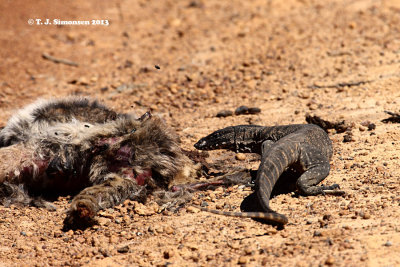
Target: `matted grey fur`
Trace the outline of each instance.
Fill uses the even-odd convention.
[[[66,227],[79,227],[90,222],[100,209],[112,207],[128,199],[143,201],[147,194],[157,188],[167,189],[174,179],[190,176],[194,170],[192,161],[184,155],[179,145],[177,136],[160,118],[147,113],[139,119],[129,114],[120,114],[91,99],[78,97],[70,97],[61,99],[40,100],[18,111],[0,132],[0,201],[4,206],[13,203],[30,204],[52,208],[51,204],[43,199],[69,194],[76,195],[73,199],[64,223]]]

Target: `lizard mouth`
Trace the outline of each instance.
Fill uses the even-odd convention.
[[[204,140],[202,139],[200,140],[195,144],[194,145],[195,148],[201,150],[202,148],[203,150],[206,145],[208,143]]]

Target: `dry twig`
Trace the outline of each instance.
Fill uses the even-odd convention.
[[[71,66],[73,66],[77,67],[79,64],[73,61],[68,60],[66,59],[62,59],[54,57],[46,53],[43,53],[42,56],[45,59],[51,61],[55,63],[59,63]]]

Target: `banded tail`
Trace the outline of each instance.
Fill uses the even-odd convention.
[[[257,173],[255,184],[255,190],[259,203],[264,211],[276,214],[269,206],[269,200],[274,186],[281,175],[287,167],[299,160],[299,154],[298,143],[290,141],[290,135],[281,139],[272,146],[267,147],[263,147],[261,163]],[[278,214],[283,217],[284,215]]]
[[[274,212],[240,212],[222,211],[209,209],[201,207],[193,206],[203,211],[219,215],[234,217],[248,218],[265,220],[267,222],[282,225],[286,224],[288,221],[288,219],[285,215]]]
[[[298,160],[299,156],[298,143],[290,141],[290,136],[281,139],[272,146],[262,146],[262,158],[260,166],[258,170],[255,185],[255,190],[258,201],[263,211],[257,212],[231,212],[214,210],[210,210],[206,208],[199,207],[200,210],[220,215],[258,219],[268,222],[283,225],[288,223],[288,218],[284,215],[273,211],[269,206],[269,201],[273,187],[286,168],[294,163]]]

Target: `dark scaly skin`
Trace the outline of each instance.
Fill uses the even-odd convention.
[[[296,170],[301,175],[294,181],[300,194],[308,196],[329,193],[334,193],[333,189],[339,188],[339,185],[325,186],[315,186],[326,178],[330,170],[330,166],[329,162],[332,156],[332,144],[327,134],[320,127],[311,124],[305,125],[288,125],[271,127],[267,127],[252,125],[243,125],[228,127],[217,131],[199,140],[195,145],[196,149],[203,150],[226,149],[237,152],[248,153],[257,153],[261,155],[261,163],[258,170],[255,185],[255,192],[262,210],[261,212],[227,212],[214,210],[209,212],[223,215],[239,217],[247,217],[265,220],[267,222],[283,225],[288,222],[287,217],[270,209],[269,202],[272,190],[282,173],[289,168]],[[201,208],[203,211],[208,209]]]

